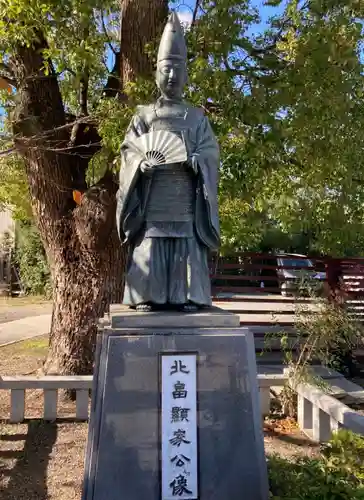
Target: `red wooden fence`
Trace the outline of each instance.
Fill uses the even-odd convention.
[[[307,306],[310,314],[316,314],[320,312],[317,299],[310,300],[299,296],[299,291],[288,297],[282,297],[282,285],[297,282],[300,278],[300,271],[312,278],[318,275],[320,279],[315,278],[321,286],[319,293],[345,304],[345,308],[352,317],[364,323],[364,258],[354,258],[336,259],[328,257],[304,257],[289,255],[282,255],[278,257],[273,254],[245,253],[228,257],[211,259],[210,266],[213,296],[216,304],[234,313],[239,314],[241,326],[248,326],[254,334],[256,352],[261,353],[256,362],[270,365],[282,363],[282,353],[278,337],[267,344],[266,337],[269,333],[276,335],[284,331],[288,336],[294,352],[297,339],[294,329],[296,302],[304,302]],[[299,260],[308,258],[311,265]],[[289,277],[288,272],[296,273],[294,277]]]
[[[273,294],[285,294],[285,290],[295,291],[295,285],[304,277],[309,278],[312,283],[320,284],[320,288],[324,294],[339,293],[347,298],[354,299],[364,297],[364,258],[346,258],[340,259],[328,257],[308,257],[291,254],[281,255],[248,252],[227,257],[211,259],[210,267],[213,292],[214,296],[226,293],[239,295],[244,294],[268,293]]]

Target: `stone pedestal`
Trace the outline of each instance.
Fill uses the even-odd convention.
[[[83,500],[168,500],[172,498],[194,498],[200,500],[268,500],[268,486],[259,399],[253,335],[248,330],[239,329],[239,317],[216,308],[190,314],[162,312],[158,313],[136,313],[120,306],[113,308],[109,316],[102,321],[98,337],[91,417],[86,457]],[[196,360],[197,404],[196,416],[197,438],[197,471],[198,495],[192,496],[182,489],[172,491],[168,498],[162,492],[163,461],[161,451],[162,443],[166,438],[161,416],[161,393],[162,381],[161,358],[169,353],[175,357],[193,354]]]

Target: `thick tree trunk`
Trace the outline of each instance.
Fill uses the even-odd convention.
[[[168,1],[164,0],[120,0],[121,12],[121,78],[124,85],[129,81],[133,81],[138,76],[149,77],[154,69],[153,62],[146,55],[145,50],[148,43],[157,41],[161,33],[165,23],[168,12]]]
[[[92,373],[94,344],[98,318],[104,314],[111,302],[121,302],[123,287],[123,275],[125,255],[117,236],[115,221],[117,182],[109,170],[100,182],[86,191],[79,206],[73,201],[73,190],[85,185],[85,174],[90,159],[95,150],[89,147],[89,126],[77,126],[76,134],[72,134],[72,127],[68,126],[57,78],[50,63],[50,73],[46,74],[43,50],[47,48],[47,42],[41,33],[37,33],[31,46],[17,46],[15,55],[10,62],[17,82],[17,95],[18,103],[13,118],[15,143],[25,162],[34,216],[45,247],[53,278],[53,313],[48,356],[44,366],[45,373],[74,374]],[[124,0],[121,48],[121,80],[124,84],[138,73],[145,74],[152,69],[142,48],[146,42],[154,40],[164,23],[167,10],[167,0]],[[65,154],[62,149],[69,147],[70,141],[74,147],[72,154]],[[86,145],[82,155],[79,151],[81,145]]]
[[[45,373],[72,374],[87,374],[92,372],[95,339],[98,319],[103,316],[110,303],[122,301],[125,250],[120,245],[114,223],[115,215],[115,195],[117,186],[111,174],[101,184],[88,192],[83,199],[81,206],[74,211],[74,217],[70,224],[71,233],[68,238],[68,243],[60,248],[56,246],[49,249],[53,283],[53,296],[54,300],[49,352],[44,368]],[[91,213],[95,216],[97,209],[99,213],[97,228],[92,224]]]

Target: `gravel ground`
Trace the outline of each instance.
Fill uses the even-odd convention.
[[[81,488],[83,472],[84,452],[87,433],[87,423],[44,423],[33,420],[28,423],[17,425],[5,425],[0,423],[0,500],[79,500],[81,496]]]
[[[84,467],[84,454],[87,435],[87,423],[43,423],[37,420],[32,420],[27,423],[16,425],[0,424],[0,500],[80,500]],[[292,433],[288,435],[284,435],[282,440],[279,434],[265,437],[266,453],[277,453],[288,458],[294,455],[301,454],[312,456],[317,453],[317,449],[304,441],[301,435]]]

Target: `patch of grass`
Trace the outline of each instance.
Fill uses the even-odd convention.
[[[268,461],[270,481],[271,495],[271,500],[362,500],[364,497],[364,486],[356,481],[347,474],[337,471],[329,471],[322,460],[303,457],[288,460],[277,456],[271,456]]]
[[[36,351],[37,353],[42,352],[46,353],[47,349],[48,349],[49,339],[47,335],[44,336],[36,337],[13,345],[16,351],[22,352],[27,351],[30,356]]]
[[[47,353],[48,345],[48,336],[41,336],[21,342],[2,347],[0,347],[0,374],[5,375],[21,375],[34,374],[42,365]]]
[[[46,356],[48,347],[48,340],[47,336],[42,336],[0,348],[0,375],[6,376],[27,375],[36,376],[39,374]],[[43,416],[44,395],[42,390],[26,390],[25,419],[38,419]],[[58,418],[74,418],[76,413],[75,401],[64,400],[59,396],[58,405]],[[1,419],[5,421],[9,418],[10,412],[10,391],[0,390],[0,432],[1,430]],[[0,477],[1,475],[1,451],[0,453]],[[0,479],[0,490],[1,492],[1,477]],[[0,493],[0,499],[3,500],[3,498]],[[0,433],[0,444],[2,438]]]
[[[19,354],[23,355],[34,356],[45,355],[47,351],[48,347],[49,339],[47,335],[44,335],[9,345],[2,347],[0,347],[1,351],[1,358],[3,359],[7,357],[13,357]]]
[[[271,499],[278,500],[364,500],[364,438],[347,430],[341,430],[334,434],[330,442],[322,447],[320,456],[316,458],[298,457],[288,460],[276,455],[269,457],[268,461],[271,493]]]

